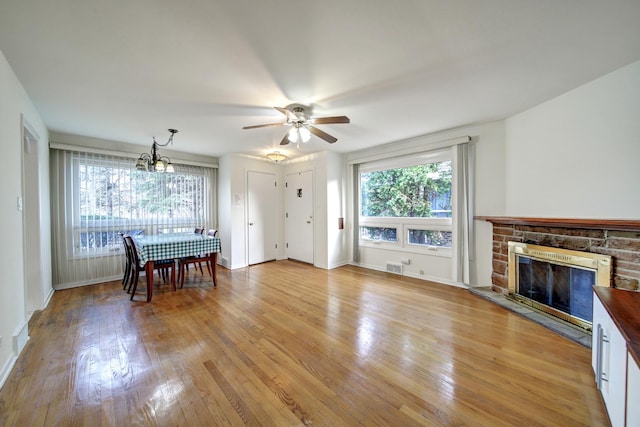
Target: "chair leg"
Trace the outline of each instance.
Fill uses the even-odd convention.
[[[182,289],[184,284],[184,280],[186,263],[180,263],[180,278],[181,276],[180,282],[181,286],[179,287]]]
[[[122,281],[123,287],[123,291],[126,287],[126,285],[128,281],[130,272],[130,265],[128,262],[127,265],[126,264],[125,269]]]
[[[128,280],[126,284],[125,285],[127,293],[130,293],[131,291],[132,285],[134,281],[136,278],[135,276],[137,272],[132,269],[131,270],[130,275]]]
[[[131,293],[130,300],[133,300],[137,287],[138,282],[139,274],[135,274],[133,278],[133,281],[132,286],[133,284],[132,290],[131,288],[131,284],[129,287],[131,290]]]

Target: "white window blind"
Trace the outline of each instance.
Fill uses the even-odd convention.
[[[53,252],[54,286],[60,288],[100,282],[121,277],[122,255],[122,242],[117,232],[153,234],[161,233],[190,232],[196,227],[215,228],[215,169],[196,166],[175,165],[176,172],[172,174],[152,173],[135,170],[135,161],[129,158],[91,153],[53,149],[51,153],[52,219],[54,237]]]

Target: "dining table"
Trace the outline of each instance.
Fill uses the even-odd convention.
[[[212,282],[214,286],[217,286],[217,276],[216,271],[217,259],[217,255],[221,250],[221,243],[219,237],[205,235],[193,233],[172,233],[170,234],[144,235],[132,236],[137,250],[140,263],[144,265],[147,285],[148,289],[147,296],[147,301],[151,301],[153,288],[154,266],[154,261],[173,259],[177,259],[204,254],[208,254],[210,258]]]

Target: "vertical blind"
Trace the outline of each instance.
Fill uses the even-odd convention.
[[[130,158],[74,151],[51,149],[51,195],[53,240],[52,245],[53,282],[56,289],[95,283],[121,278],[123,261],[123,246],[118,233],[145,234],[192,232],[196,227],[215,228],[215,169],[188,165],[174,165],[176,173],[155,173],[136,170],[135,161]]]

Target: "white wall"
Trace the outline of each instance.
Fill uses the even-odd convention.
[[[284,220],[284,180],[287,174],[305,171],[313,171],[314,199],[314,266],[321,268],[334,268],[347,263],[347,229],[339,230],[337,226],[338,217],[346,217],[345,198],[345,163],[343,155],[329,152],[314,153],[286,162],[277,164],[261,159],[240,155],[228,155],[220,158],[219,175],[219,203],[220,235],[223,246],[222,258],[227,258],[229,262],[222,261],[223,265],[233,269],[247,266],[246,203],[247,192],[246,183],[247,172],[252,171],[276,173],[278,182],[277,219],[278,250],[277,259],[286,259]],[[234,201],[237,195],[240,200],[237,205]]]
[[[278,185],[276,205],[278,219],[283,218],[283,194],[282,187],[284,168],[280,165],[267,160],[243,155],[233,154],[221,157],[219,165],[218,178],[219,234],[223,247],[221,264],[228,268],[234,269],[248,266],[247,239],[247,175],[249,171],[275,173]],[[278,221],[277,227],[278,245],[277,259],[284,259],[284,234],[282,221]]]
[[[326,234],[327,268],[332,269],[348,263],[349,233],[346,223],[347,217],[347,199],[348,177],[346,160],[345,156],[331,152],[326,152],[326,179],[324,183],[326,190],[327,197],[326,204]],[[338,222],[339,217],[345,219],[345,224],[343,229],[339,229]]]
[[[361,159],[383,155],[390,157],[437,148],[444,142],[469,135],[475,150],[474,176],[475,180],[474,216],[495,216],[504,215],[505,200],[504,195],[504,129],[503,122],[494,122],[482,125],[468,126],[449,131],[398,142],[347,155],[349,162]],[[361,247],[360,265],[377,270],[384,270],[387,262],[400,263],[402,259],[410,258],[411,262],[403,267],[403,275],[446,283],[454,283],[451,258],[427,254],[412,253],[367,247]],[[474,252],[470,265],[470,286],[487,286],[491,285],[492,255],[492,225],[484,221],[474,221]]]
[[[294,173],[306,171],[312,171],[313,175],[314,219],[314,266],[321,268],[328,268],[327,229],[327,160],[327,152],[314,153],[295,159],[284,164],[284,172],[285,176]]]
[[[39,186],[38,192],[43,212],[39,214],[41,237],[41,248],[40,261],[31,267],[41,269],[42,290],[43,298],[40,309],[44,307],[46,298],[51,292],[50,235],[50,225],[48,211],[48,132],[38,113],[2,53],[0,52],[0,131],[0,145],[2,146],[3,166],[0,170],[0,216],[3,228],[3,240],[10,245],[10,250],[4,250],[0,259],[0,270],[4,274],[0,286],[0,335],[2,342],[0,346],[0,385],[4,382],[17,356],[22,349],[27,339],[27,323],[26,298],[23,262],[23,212],[17,210],[17,198],[22,195],[21,179],[22,149],[21,114],[40,137],[38,149]]]
[[[640,219],[640,166],[640,65],[639,61],[520,114],[506,120],[506,215],[511,216],[624,219]]]

